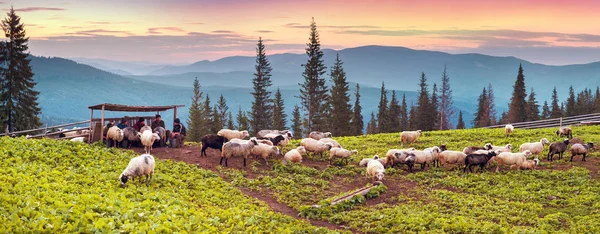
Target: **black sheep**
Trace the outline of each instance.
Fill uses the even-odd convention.
[[[447,149],[446,145],[444,144],[443,144],[439,146],[440,152],[446,151]]]
[[[207,147],[208,148],[218,149],[220,152],[222,149],[222,147],[225,142],[227,142],[227,140],[225,137],[212,134],[206,134],[201,140],[202,144],[201,155],[207,156],[206,151]]]
[[[563,158],[562,157],[564,153],[567,149],[567,146],[570,144],[569,139],[566,139],[562,142],[556,142],[552,143],[549,147],[548,159],[549,161],[553,161],[553,156],[556,154],[560,155],[559,156],[559,160]]]
[[[282,135],[277,135],[277,136],[273,138],[263,137],[259,137],[256,139],[261,140],[268,140],[272,142],[274,146],[278,146],[280,142],[285,140],[285,137]]]
[[[483,170],[488,161],[497,154],[492,151],[487,154],[469,154],[465,159],[465,167],[463,170],[464,174],[465,172],[466,174],[467,166],[471,172],[473,172],[472,167],[473,166],[479,165],[480,166],[480,170],[479,171]]]

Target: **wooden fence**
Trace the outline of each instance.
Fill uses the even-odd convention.
[[[592,114],[580,115],[561,118],[548,119],[544,120],[533,121],[527,122],[511,123],[515,128],[528,129],[544,128],[565,126],[572,125],[570,126],[583,125],[600,124],[600,113],[594,113]],[[489,126],[484,128],[502,128],[506,125],[495,125],[493,126]]]

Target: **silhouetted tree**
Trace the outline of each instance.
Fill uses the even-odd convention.
[[[408,129],[409,127],[409,113],[408,107],[406,101],[406,97],[405,93],[403,93],[402,104],[401,103],[400,114],[400,130],[398,131],[403,131]]]
[[[236,129],[236,128],[233,121],[233,117],[231,111],[228,112],[227,123],[227,128],[230,129]]]
[[[352,120],[351,121],[353,131],[352,134],[355,135],[362,135],[363,133],[364,126],[364,122],[362,114],[362,108],[360,104],[360,89],[359,84],[356,84],[355,101],[353,108]]]
[[[420,89],[419,94],[418,104],[416,108],[417,108],[415,116],[411,116],[411,120],[413,120],[416,124],[416,128],[421,130],[426,131],[432,130],[433,126],[432,120],[432,116],[430,105],[431,107],[426,81],[427,81],[426,77],[424,73],[422,73],[419,84]]]
[[[400,119],[401,113],[401,107],[397,98],[395,90],[392,91],[392,96],[389,104],[388,113],[388,123],[389,127],[387,132],[399,132],[401,128],[401,123]]]
[[[192,100],[191,105],[189,109],[187,124],[187,133],[186,140],[194,142],[200,142],[202,135],[201,136],[203,123],[202,112],[202,96],[203,94],[200,89],[200,85],[198,80],[196,77],[193,83],[193,94],[191,98]]]
[[[572,86],[570,86],[569,91],[569,96],[566,102],[565,108],[566,108],[565,112],[565,116],[572,116],[577,114],[576,111],[576,102],[575,97],[574,90]]]
[[[489,104],[487,100],[488,95],[487,94],[486,88],[483,88],[483,90],[481,94],[478,99],[478,107],[476,112],[474,116],[473,123],[474,127],[482,127],[489,126],[490,119],[489,116]]]
[[[456,129],[463,129],[465,128],[465,124],[463,118],[462,111],[460,111],[459,114],[458,121],[456,127]]]
[[[272,117],[273,104],[272,106],[271,92],[267,89],[272,85],[271,78],[271,73],[272,69],[268,60],[262,38],[259,38],[256,50],[256,61],[254,77],[252,82],[253,84],[253,92],[251,93],[254,99],[253,100],[251,110],[249,114],[249,120],[253,133],[265,129],[271,129],[273,121]]]
[[[419,124],[417,113],[417,107],[411,104],[411,107],[409,113],[409,119],[408,126],[409,126],[407,130],[418,130]]]
[[[275,129],[281,130],[286,129],[287,123],[287,115],[285,112],[285,108],[281,93],[279,88],[278,88],[275,94],[274,106],[273,113],[273,126],[271,126]]]
[[[219,122],[216,122],[216,125],[222,127],[220,128],[225,128],[228,121],[228,117],[227,114],[229,110],[229,108],[223,95],[221,94],[217,103],[217,113],[219,118]]]
[[[203,122],[201,135],[203,136],[210,133],[216,134],[216,132],[212,131],[216,128],[214,128],[213,113],[210,101],[210,97],[207,94],[204,100],[204,102],[202,112],[202,116]]]
[[[249,128],[249,122],[248,117],[247,117],[245,112],[242,111],[241,107],[238,107],[238,112],[236,117],[238,130],[248,130]]]
[[[527,97],[525,86],[523,70],[521,64],[519,67],[517,79],[516,79],[512,96],[511,101],[508,112],[508,121],[511,123],[522,122],[526,121],[526,95]]]
[[[380,133],[387,132],[388,127],[388,123],[389,117],[388,119],[387,100],[387,90],[385,89],[385,85],[386,84],[382,83],[380,97],[380,101],[378,106],[377,123],[377,132]]]
[[[450,87],[450,78],[447,73],[446,64],[444,67],[444,71],[442,75],[442,83],[439,108],[440,116],[440,129],[445,130],[453,128],[450,123],[450,119],[451,119],[454,113],[454,109],[452,107],[453,103],[452,98],[452,91]]]
[[[331,90],[331,106],[332,110],[331,115],[331,131],[333,135],[340,136],[353,135],[353,129],[351,125],[352,113],[352,107],[350,103],[349,89],[349,85],[346,79],[346,74],[343,68],[343,63],[340,59],[337,53],[335,63],[331,70],[331,80],[333,84]]]
[[[547,101],[544,101],[544,104],[542,108],[542,112],[540,116],[540,117],[542,120],[547,119],[550,117],[551,111],[548,105]]]
[[[535,97],[535,93],[533,89],[534,88],[532,88],[528,98],[526,109],[526,121],[534,121],[539,120],[540,113],[539,110],[539,105]]]
[[[369,122],[368,121],[367,130],[367,134],[373,134],[378,133],[377,120],[374,114],[374,112],[371,113],[371,118]]]
[[[555,86],[552,93],[552,98],[551,105],[552,105],[551,109],[550,118],[559,118],[563,116],[563,112],[561,107],[559,105],[559,101],[556,88]]]
[[[489,82],[487,91],[488,93],[487,101],[488,103],[488,109],[489,107],[488,113],[490,121],[489,124],[492,125],[496,125],[497,123],[497,119],[496,121],[497,116],[497,112],[495,106],[495,96],[491,82],[490,84]]]
[[[438,109],[439,105],[438,106],[437,86],[435,82],[432,90],[432,94],[430,102],[430,119],[432,126],[432,130],[435,129],[440,129],[440,125],[439,127],[440,122]]]
[[[300,109],[296,104],[292,113],[292,122],[291,129],[294,134],[293,133],[294,138],[299,139],[303,137],[303,127],[301,115],[300,110]]]
[[[211,133],[216,133],[223,128],[224,123],[219,112],[218,107],[217,105],[214,105],[212,112],[212,118],[211,116],[212,123],[209,127]]]

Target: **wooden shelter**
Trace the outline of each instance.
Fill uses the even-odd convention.
[[[90,121],[90,128],[92,132],[89,137],[89,142],[94,142],[100,140],[104,131],[105,121],[118,120],[123,119],[121,118],[105,118],[105,111],[122,112],[156,112],[156,114],[173,109],[173,119],[177,118],[177,108],[186,106],[184,105],[153,106],[135,106],[115,104],[105,103],[87,107],[91,110]],[[135,121],[142,117],[147,120],[147,125],[150,125],[151,120],[155,116],[127,116],[123,118],[126,118],[133,125]],[[101,110],[101,118],[94,118],[94,110]],[[101,131],[94,131],[98,129]],[[95,122],[96,126],[93,126]]]

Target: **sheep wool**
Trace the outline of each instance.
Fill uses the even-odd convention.
[[[539,142],[528,143],[524,143],[520,146],[519,150],[520,152],[524,152],[525,150],[529,150],[534,155],[540,155],[542,152],[544,148],[544,145],[549,144],[549,142],[546,138],[542,138]]]
[[[112,140],[114,144],[113,146],[115,147],[119,147],[118,146],[117,142],[121,142],[123,140],[124,136],[123,131],[116,126],[110,127],[107,133],[107,138],[108,140]]]
[[[314,131],[309,133],[309,138],[316,139],[314,140],[319,140],[323,138],[331,138],[332,136],[331,132],[324,132]]]
[[[331,164],[333,158],[335,158],[335,157],[344,159],[347,165],[348,158],[352,155],[355,155],[359,152],[356,150],[349,150],[337,147],[335,147],[330,150],[329,164]]]
[[[306,151],[304,147],[302,146],[300,146],[295,149],[293,149],[287,152],[284,156],[282,163],[286,165],[290,162],[298,163],[302,163],[302,155],[306,153]]]
[[[332,144],[330,143],[325,143],[318,140],[316,140],[312,138],[305,138],[301,140],[300,145],[305,147],[303,148],[305,148],[307,152],[313,152],[311,153],[322,155],[322,153],[332,148]]]
[[[463,164],[465,159],[467,155],[462,152],[456,151],[451,151],[447,150],[440,153],[440,163],[441,165],[450,164]]]
[[[368,177],[372,177],[374,182],[378,181],[382,181],[384,176],[385,170],[385,169],[382,163],[377,160],[372,160],[368,162],[366,170],[366,174]]]
[[[256,157],[260,157],[264,159],[266,164],[267,165],[268,165],[268,161],[267,160],[269,156],[273,156],[273,157],[281,155],[278,147],[265,144],[261,143],[257,143],[259,144],[255,146],[251,149],[251,155]]]
[[[589,149],[593,148],[594,147],[593,143],[589,143],[585,145],[581,144],[573,144],[571,148],[571,157],[570,161],[572,162],[573,161],[573,157],[577,155],[583,155],[582,161],[585,161],[586,155],[589,151]]]
[[[532,154],[529,150],[525,150],[524,152],[518,153],[503,152],[496,156],[496,160],[497,164],[496,171],[497,173],[502,165],[515,165],[519,167],[526,161],[528,156]]]
[[[147,130],[143,132],[142,131],[141,140],[141,141],[144,146],[145,151],[148,155],[152,150],[152,146],[156,140],[160,139],[160,138],[157,133],[152,133],[152,131],[151,130]]]
[[[122,187],[126,184],[130,177],[133,181],[137,177],[142,176],[146,176],[146,183],[148,184],[152,179],[154,173],[155,165],[155,161],[153,156],[149,154],[142,154],[142,155],[132,158],[129,163],[126,169],[123,171],[119,177]]]
[[[510,124],[507,124],[505,127],[505,132],[506,136],[510,136],[514,130],[514,126]]]
[[[343,148],[342,147],[336,140],[335,140],[331,138],[321,138],[319,141],[326,143],[331,143],[333,147]]]
[[[221,155],[220,166],[222,163],[224,158],[225,160],[225,165],[227,168],[228,164],[228,159],[232,157],[243,157],[244,159],[244,167],[246,167],[246,162],[248,157],[251,153],[252,148],[253,148],[258,144],[255,139],[250,139],[252,140],[248,140],[248,142],[244,143],[228,142],[223,145]]]
[[[222,136],[226,138],[231,141],[233,139],[243,139],[247,137],[249,137],[249,135],[248,131],[244,130],[242,131],[226,129],[222,129],[217,132],[218,137],[219,136]]]
[[[418,131],[405,131],[401,132],[400,136],[400,140],[403,146],[404,143],[410,144],[417,141],[417,139],[421,136],[422,132],[421,130],[416,130]]]
[[[523,162],[520,166],[514,165],[511,166],[511,169],[523,169],[532,170],[536,169],[537,165],[539,165],[539,160],[540,159],[536,158],[532,160],[527,160]]]

